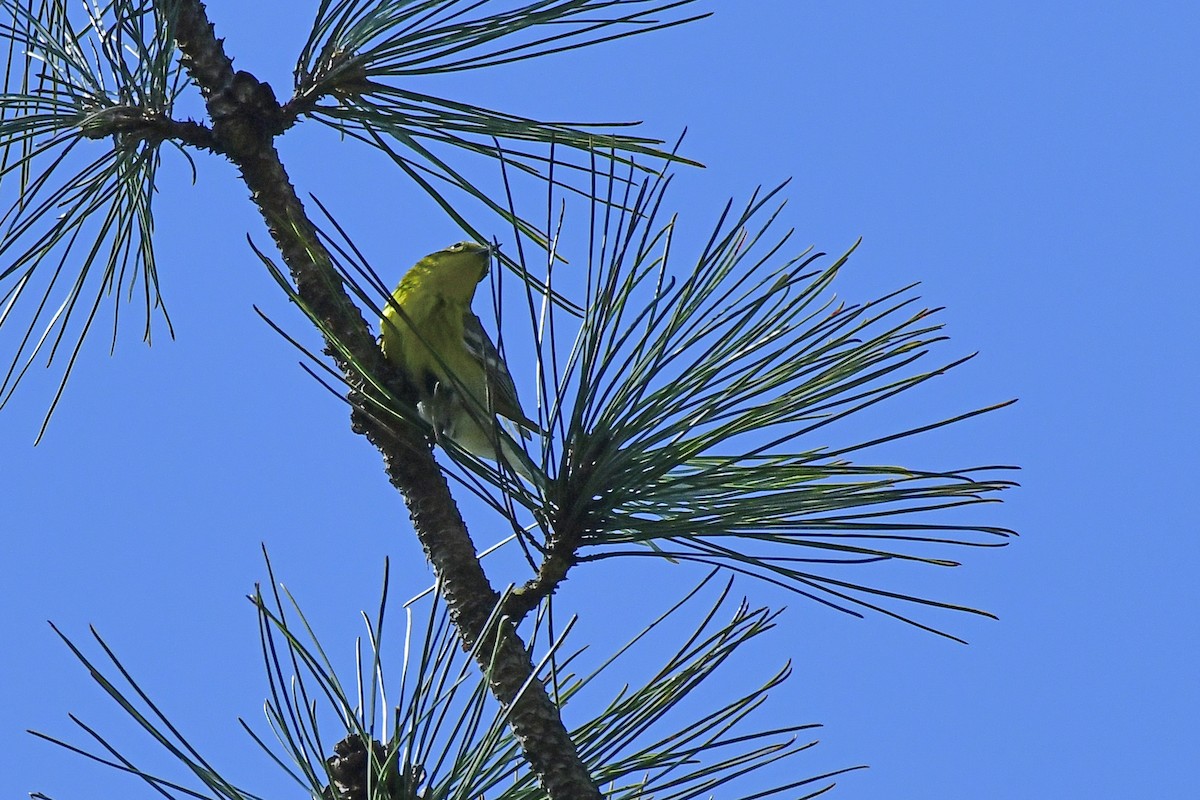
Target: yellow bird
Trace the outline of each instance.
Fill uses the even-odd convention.
[[[487,275],[492,250],[489,246],[473,242],[460,242],[424,257],[403,276],[382,314],[381,344],[384,355],[407,375],[418,391],[418,414],[433,426],[436,436],[445,437],[473,455],[504,463],[537,484],[537,469],[496,420],[497,415],[513,423],[521,438],[541,429],[524,414],[510,372],[471,306],[478,283]]]

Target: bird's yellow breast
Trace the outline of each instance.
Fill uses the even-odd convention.
[[[481,403],[486,396],[485,374],[464,345],[464,315],[468,312],[475,283],[470,284],[470,293],[461,291],[461,283],[450,286],[456,291],[440,291],[447,287],[443,281],[409,281],[413,276],[411,272],[398,287],[391,304],[384,310],[382,344],[385,356],[409,375],[422,393],[431,393],[436,383],[443,383],[448,388],[465,389]]]

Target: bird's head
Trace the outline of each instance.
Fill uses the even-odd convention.
[[[488,274],[492,249],[489,245],[469,241],[462,241],[422,258],[422,264],[427,268],[429,276],[447,291],[457,294],[462,293],[468,301],[474,293],[475,286]]]

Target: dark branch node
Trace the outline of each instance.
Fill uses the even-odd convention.
[[[411,765],[401,770],[396,751],[391,753],[378,741],[356,734],[352,734],[334,745],[334,755],[326,759],[330,784],[323,789],[321,796],[327,800],[420,800],[424,795],[417,790],[425,777],[425,769]]]
[[[283,131],[284,115],[272,88],[245,70],[234,73],[230,82],[212,94],[207,104],[217,138],[229,142],[231,150],[235,152],[247,152],[263,141],[272,138]]]

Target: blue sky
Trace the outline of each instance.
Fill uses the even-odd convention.
[[[895,409],[908,423],[1019,396],[1018,405],[909,446],[921,466],[1019,463],[1021,484],[989,518],[1023,534],[1008,549],[967,554],[961,570],[908,575],[908,588],[992,610],[1001,620],[949,619],[945,624],[971,642],[966,648],[882,619],[855,620],[748,582],[738,586],[757,603],[790,607],[757,660],[773,666],[791,658],[795,675],[778,694],[769,722],[823,722],[819,745],[789,768],[811,774],[866,762],[872,769],[842,778],[833,798],[1183,797],[1192,786],[1197,740],[1197,539],[1184,511],[1195,442],[1200,172],[1198,14],[1190,3],[834,4],[760,1],[722,4],[706,22],[572,56],[421,85],[497,108],[541,118],[643,119],[647,133],[672,138],[686,125],[685,152],[708,167],[680,174],[672,202],[685,219],[712,220],[725,201],[792,177],[786,221],[798,244],[838,253],[864,237],[837,290],[862,301],[918,280],[927,304],[946,307],[946,359],[979,350],[980,357]],[[349,652],[359,609],[373,605],[383,555],[391,555],[395,581],[415,593],[430,577],[373,449],[349,432],[345,410],[296,366],[297,355],[256,317],[252,304],[301,329],[244,239],[267,240],[232,168],[201,156],[194,187],[181,159],[170,156],[157,204],[161,280],[177,335],[144,348],[131,324],[113,356],[93,341],[43,444],[31,446],[53,383],[39,372],[0,415],[4,566],[0,795],[41,789],[59,800],[143,790],[25,734],[25,727],[75,737],[66,715],[74,712],[136,753],[151,751],[47,628],[46,618],[80,640],[93,623],[200,748],[250,786],[280,786],[234,719],[259,720],[264,692],[254,617],[244,597],[264,577],[259,542],[319,625]],[[310,126],[280,145],[298,190],[331,199],[377,267],[394,264],[393,279],[418,256],[462,237],[381,161]],[[562,606],[583,616],[579,635],[620,638],[623,619],[688,587],[682,569],[610,561],[579,571],[562,591]],[[208,10],[236,63],[285,91],[306,23],[296,4],[211,1]]]

